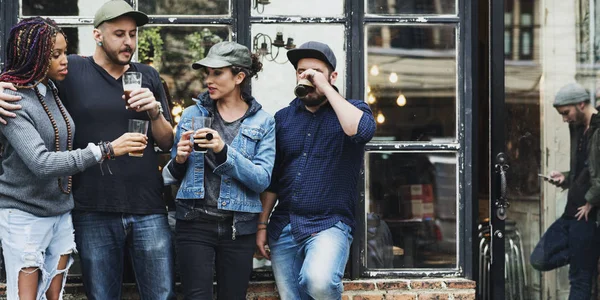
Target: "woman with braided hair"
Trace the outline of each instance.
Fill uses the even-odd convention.
[[[66,273],[73,261],[71,254],[76,251],[71,214],[74,205],[71,189],[71,175],[108,159],[135,151],[143,150],[147,143],[147,136],[135,133],[127,133],[112,142],[91,143],[84,149],[72,149],[75,128],[72,119],[60,100],[56,84],[67,76],[67,43],[65,34],[52,20],[35,17],[22,20],[12,28],[8,40],[6,65],[0,76],[0,81],[15,84],[16,90],[5,92],[22,97],[18,103],[22,109],[15,112],[20,117],[9,123],[0,125],[0,142],[3,146],[0,176],[0,234],[7,276],[7,299],[61,299],[66,277]]]

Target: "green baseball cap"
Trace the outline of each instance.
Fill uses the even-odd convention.
[[[103,5],[98,10],[95,15],[94,20],[94,27],[96,28],[104,22],[112,20],[125,15],[131,17],[135,20],[137,26],[142,26],[148,23],[149,19],[147,15],[139,11],[135,11],[126,1],[120,0],[112,0],[107,2]]]
[[[250,51],[247,47],[235,42],[225,41],[216,44],[211,47],[206,57],[192,64],[192,68],[199,69],[203,67],[220,68],[231,66],[239,66],[249,68],[252,66],[252,60]]]

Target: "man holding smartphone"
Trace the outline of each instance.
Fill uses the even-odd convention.
[[[569,299],[590,299],[593,283],[596,277],[597,264],[600,253],[597,208],[600,203],[600,140],[600,118],[598,112],[590,102],[590,95],[580,84],[572,83],[560,89],[555,98],[553,105],[562,117],[569,125],[571,145],[570,150],[570,172],[551,171],[548,176],[539,175],[552,184],[568,190],[567,203],[563,215],[550,226],[536,246],[531,255],[530,261],[534,268],[541,271],[548,271],[569,264],[569,272],[570,290]]]

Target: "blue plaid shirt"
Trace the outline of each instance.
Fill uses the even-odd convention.
[[[363,163],[365,144],[373,137],[376,125],[371,110],[365,102],[358,100],[347,100],[352,104],[364,112],[359,123],[357,134],[351,137],[344,133],[336,114],[328,102],[314,113],[307,110],[301,100],[295,99],[290,105],[276,113],[276,157],[271,184],[268,190],[277,194],[279,201],[272,214],[268,228],[269,238],[278,239],[284,227],[290,222],[295,240],[301,240],[313,234],[327,229],[340,221],[354,228],[355,224],[354,217],[355,204],[358,198],[357,187],[360,169]]]

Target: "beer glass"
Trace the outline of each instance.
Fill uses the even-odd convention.
[[[145,135],[147,135],[148,127],[150,122],[146,120],[130,119],[129,122],[128,132],[137,133],[141,133]],[[139,151],[129,153],[129,156],[139,157],[143,157],[143,150]]]
[[[127,102],[130,98],[130,94],[133,90],[140,89],[142,85],[142,73],[138,72],[127,72],[123,74],[122,81],[123,85],[126,104],[126,109],[129,109],[129,106]]]
[[[191,128],[194,132],[202,128],[210,128],[212,121],[212,117],[196,116],[191,118]],[[200,147],[199,144],[195,143],[194,140],[193,133],[191,137],[192,142],[194,142],[194,151],[202,153],[206,153],[208,149],[203,147]]]

